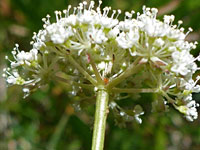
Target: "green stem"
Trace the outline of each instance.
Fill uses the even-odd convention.
[[[106,127],[106,122],[108,111],[108,106],[109,96],[108,92],[104,89],[99,89],[97,96],[96,103],[96,107],[95,118],[93,134],[92,145],[92,150],[103,150],[104,144],[105,131]]]
[[[163,91],[161,91],[163,96],[167,99],[168,102],[174,105],[175,101],[170,97],[169,97],[167,93]]]
[[[66,113],[64,113],[57,126],[56,127],[55,131],[51,138],[50,139],[50,140],[47,147],[48,150],[55,150],[58,142],[61,137],[62,134],[65,128],[68,121],[69,117]]]
[[[139,89],[131,88],[122,88],[124,89],[118,88],[113,88],[112,91],[116,93],[156,93],[160,91],[156,88],[143,88]]]
[[[97,84],[96,80],[91,77],[78,63],[74,60],[72,56],[68,55],[68,59],[71,64],[77,69],[78,69],[79,72],[83,74],[86,78],[88,80],[95,86],[97,86]]]
[[[135,63],[133,63],[121,74],[117,77],[112,80],[111,81],[108,85],[107,88],[110,89],[114,87],[118,84],[121,83],[125,79],[130,76],[134,74],[135,73],[140,69],[141,65],[139,64],[138,63],[140,59],[139,57],[133,62]]]
[[[86,89],[93,90],[94,88],[95,87],[91,84],[88,84],[78,83],[72,80],[69,80],[59,76],[55,76],[54,78],[58,81],[62,82],[66,84],[72,85],[73,84],[81,87]]]
[[[92,55],[88,54],[90,57],[90,63],[93,69],[95,75],[98,83],[103,83],[102,78],[96,66],[96,65],[91,57],[91,56]]]

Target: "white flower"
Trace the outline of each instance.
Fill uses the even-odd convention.
[[[66,41],[68,37],[72,35],[72,31],[68,28],[65,28],[63,25],[63,24],[56,22],[58,23],[54,23],[46,27],[47,35],[48,36],[49,36],[53,43],[57,44],[61,44],[65,42]]]
[[[138,42],[139,38],[139,34],[137,29],[133,30],[129,30],[131,31],[125,33],[125,32],[120,33],[119,35],[120,36],[116,38],[117,43],[118,41],[119,46],[125,49],[132,48],[134,45],[135,44]]]
[[[77,18],[78,20],[77,16],[72,14],[72,16],[71,14],[68,18],[64,18],[63,21],[64,23],[65,21],[66,25],[70,25],[75,26],[77,23]],[[59,23],[58,21],[57,23]]]
[[[28,95],[29,97],[30,91],[30,89],[26,88],[23,88],[24,96],[25,99]]]
[[[198,80],[199,82],[199,78],[198,76],[195,82],[193,79],[189,79],[187,82],[187,80],[183,80],[183,78],[180,82],[180,86],[186,90],[196,93],[199,93],[200,91],[200,86],[198,85],[197,84]]]
[[[164,45],[165,43],[164,39],[163,41],[162,38],[159,38],[155,40],[153,44],[154,45],[158,47],[160,47]]]
[[[91,40],[93,42],[97,44],[101,44],[106,42],[108,40],[106,36],[105,35],[105,34],[102,29],[100,29],[90,28],[86,34],[87,34],[87,38]]]
[[[190,121],[194,121],[192,120],[197,119],[198,115],[197,108],[195,108],[199,106],[199,104],[198,104],[193,100],[194,101],[190,101],[187,105],[187,109],[188,107],[186,114],[186,119]]]
[[[132,112],[136,113],[134,115],[136,121],[140,124],[142,123],[142,119],[139,117],[144,114],[144,112],[141,106],[140,105],[136,105],[134,108],[134,111]]]
[[[11,85],[16,85],[14,84],[19,85],[23,85],[25,82],[25,80],[20,76],[16,70],[12,72],[12,74],[9,73],[9,77],[8,75],[6,82],[7,80],[7,83]]]
[[[197,69],[197,65],[193,62],[194,60],[194,58],[188,51],[184,50],[182,51],[176,51],[172,53],[172,57],[173,61],[171,71],[175,72],[176,74],[180,74],[184,76],[185,76],[190,73],[194,73]]]
[[[77,18],[78,21],[83,24],[90,24],[92,21],[93,23],[95,18],[93,14],[92,16],[92,12],[88,10],[84,10],[84,12],[81,16],[80,14],[80,17]],[[76,24],[74,23],[73,23],[74,25]]]
[[[107,36],[109,37],[107,38],[115,39],[120,32],[120,31],[118,27],[114,27],[114,28],[110,30]]]
[[[185,114],[186,119],[189,121],[194,121],[192,120],[197,119],[198,115],[198,113],[196,107],[197,107],[200,105],[198,104],[193,100],[189,102],[185,105],[186,106],[182,105],[177,107],[177,108],[181,113]]]

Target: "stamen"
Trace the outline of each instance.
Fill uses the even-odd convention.
[[[68,18],[69,14],[71,8],[71,5],[69,5],[68,8],[66,16],[67,16]]]
[[[128,12],[125,12],[125,19],[131,19],[132,18],[132,14]],[[126,18],[127,17],[129,18]]]
[[[13,63],[13,61],[8,58],[10,57],[6,56],[5,55],[5,59],[9,61],[11,63]]]
[[[103,9],[104,13],[103,11],[103,16],[106,17],[111,9],[111,7],[106,7]]]
[[[50,19],[50,15],[48,13],[47,16],[46,16],[48,20]]]
[[[74,6],[73,15],[75,15],[77,8],[75,7]]]
[[[85,1],[83,1],[83,6],[84,12],[86,10],[87,2]]]
[[[108,15],[108,14],[111,9],[111,8],[110,6],[106,15],[107,17]]]
[[[19,48],[19,44],[15,44],[16,48]]]
[[[8,60],[8,56],[6,54],[5,59]]]
[[[2,77],[5,78],[8,76],[4,73],[3,75],[2,73]]]
[[[133,9],[131,12],[132,15],[136,13],[135,12]]]
[[[138,13],[137,11],[137,19],[136,17],[137,21],[140,15],[139,11]]]
[[[194,61],[197,61],[195,60],[200,61],[200,52],[199,54],[195,59]]]
[[[175,18],[174,14],[173,16],[172,14],[170,17],[170,26],[171,26]]]
[[[17,55],[15,54],[17,53],[15,49],[14,51],[10,52],[14,55]]]
[[[65,18],[67,18],[67,10],[65,10],[67,9],[63,10],[64,15],[65,13]]]
[[[158,11],[158,9],[154,8],[151,9],[151,10],[153,18],[156,18]]]
[[[87,5],[87,1],[83,1],[83,5]]]
[[[173,15],[169,16],[165,15],[164,18],[164,23],[169,24],[167,25],[172,26],[172,24],[175,18]]]
[[[16,56],[15,56],[17,53],[17,51],[15,50],[11,52],[15,60],[17,60]]]
[[[46,25],[46,18],[42,18],[42,20]]]
[[[194,30],[190,27],[189,26],[188,31],[185,35],[186,36],[191,32]]]
[[[103,7],[103,15],[101,16],[105,16],[106,12],[108,8],[109,7],[105,7],[104,9]]]
[[[102,0],[99,0],[99,4],[98,6],[100,9],[101,3],[102,5]]]
[[[10,68],[8,68],[5,70],[5,74],[6,73],[11,76],[14,76],[9,72],[10,70]]]
[[[88,11],[89,9],[91,11],[92,8],[93,10],[95,2],[93,1],[91,1],[89,7]]]
[[[83,7],[83,3],[79,3],[78,12],[80,14],[82,14]]]
[[[177,28],[177,25],[173,25],[172,28],[175,29]]]
[[[3,72],[6,72],[7,68],[3,68]]]
[[[58,23],[59,19],[58,14],[60,12],[56,11],[54,12],[56,16],[56,20]]]
[[[142,10],[143,8],[143,13],[146,14],[146,6],[144,4],[143,6]]]
[[[177,28],[179,28],[182,23],[183,25],[183,21],[181,19],[180,21],[179,19]]]
[[[116,17],[116,20],[121,13],[121,10],[120,9],[116,10],[118,11],[118,13]]]
[[[116,10],[113,10],[113,12],[111,16],[112,20],[115,14],[116,14]]]
[[[180,29],[181,32],[184,32],[185,29],[182,27]]]
[[[62,12],[60,11],[58,11],[58,14],[61,20],[62,17]]]
[[[33,45],[34,43],[34,41],[32,41],[31,40],[30,45]]]

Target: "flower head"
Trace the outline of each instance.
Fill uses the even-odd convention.
[[[150,88],[157,88],[156,93],[162,95],[164,104],[171,103],[191,121],[197,118],[196,105],[194,100],[190,99],[191,93],[200,91],[199,85],[196,85],[197,81],[193,80],[193,74],[199,69],[195,62],[200,57],[194,58],[189,52],[196,47],[196,42],[192,43],[186,42],[185,37],[192,31],[191,27],[187,33],[179,26],[183,23],[179,20],[178,25],[173,25],[174,15],[165,16],[163,21],[156,19],[158,10],[154,8],[143,7],[143,13],[126,12],[123,21],[118,20],[118,16],[121,14],[121,10],[111,10],[111,7],[100,8],[102,1],[99,1],[99,6],[95,8],[95,4],[92,0],[89,5],[86,1],[73,8],[69,4],[68,9],[62,11],[55,11],[56,18],[56,22],[51,23],[49,15],[42,19],[44,23],[44,28],[34,34],[32,43],[33,47],[29,52],[19,51],[17,44],[12,52],[14,60],[7,59],[11,62],[10,67],[6,68],[4,76],[9,84],[23,85],[25,94],[29,93],[33,87],[40,87],[47,83],[48,79],[55,79],[58,72],[64,75],[72,85],[72,91],[76,94],[80,92],[82,88],[87,87],[83,84],[89,84],[89,80],[96,89],[98,81],[105,87],[110,87],[112,92],[112,85],[118,85],[119,88],[143,88],[147,86]],[[142,122],[139,116],[143,114],[142,112],[134,117],[138,122]],[[114,99],[121,96],[113,92]],[[117,80],[122,76],[124,80]],[[132,68],[136,66],[137,70]],[[148,83],[146,82],[148,77]]]

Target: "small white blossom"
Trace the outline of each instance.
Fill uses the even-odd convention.
[[[134,111],[132,111],[136,114],[134,116],[136,121],[140,124],[142,123],[142,119],[139,117],[142,115],[144,115],[144,112],[141,106],[140,105],[136,105],[134,108]]]
[[[100,29],[90,28],[86,34],[88,39],[89,39],[93,42],[97,44],[101,44],[106,42],[108,40],[106,36],[105,35],[105,34],[102,29]]]
[[[139,34],[137,29],[133,30],[130,30],[130,31],[126,33],[124,32],[120,33],[119,37],[116,38],[118,39],[116,39],[120,47],[124,48],[125,49],[131,48],[138,42],[139,38]]]
[[[155,40],[154,44],[155,46],[160,47],[164,45],[165,43],[165,41],[160,38],[159,38]]]
[[[177,109],[184,114],[185,114],[186,119],[189,121],[194,121],[192,120],[197,119],[198,115],[197,108],[195,108],[199,106],[199,104],[198,104],[193,100],[191,101],[190,101],[185,105],[178,106]]]
[[[53,43],[58,44],[64,43],[67,39],[69,37],[72,35],[73,35],[73,34],[69,28],[67,30],[65,26],[63,26],[63,24],[54,23],[46,27],[47,35],[45,36],[49,36],[52,42],[53,40]]]
[[[190,73],[194,73],[197,69],[197,65],[193,62],[194,58],[193,57],[188,51],[184,50],[180,52],[178,51],[176,51],[172,53],[173,65],[171,69],[174,72],[178,74],[180,74],[184,76],[185,76]]]

